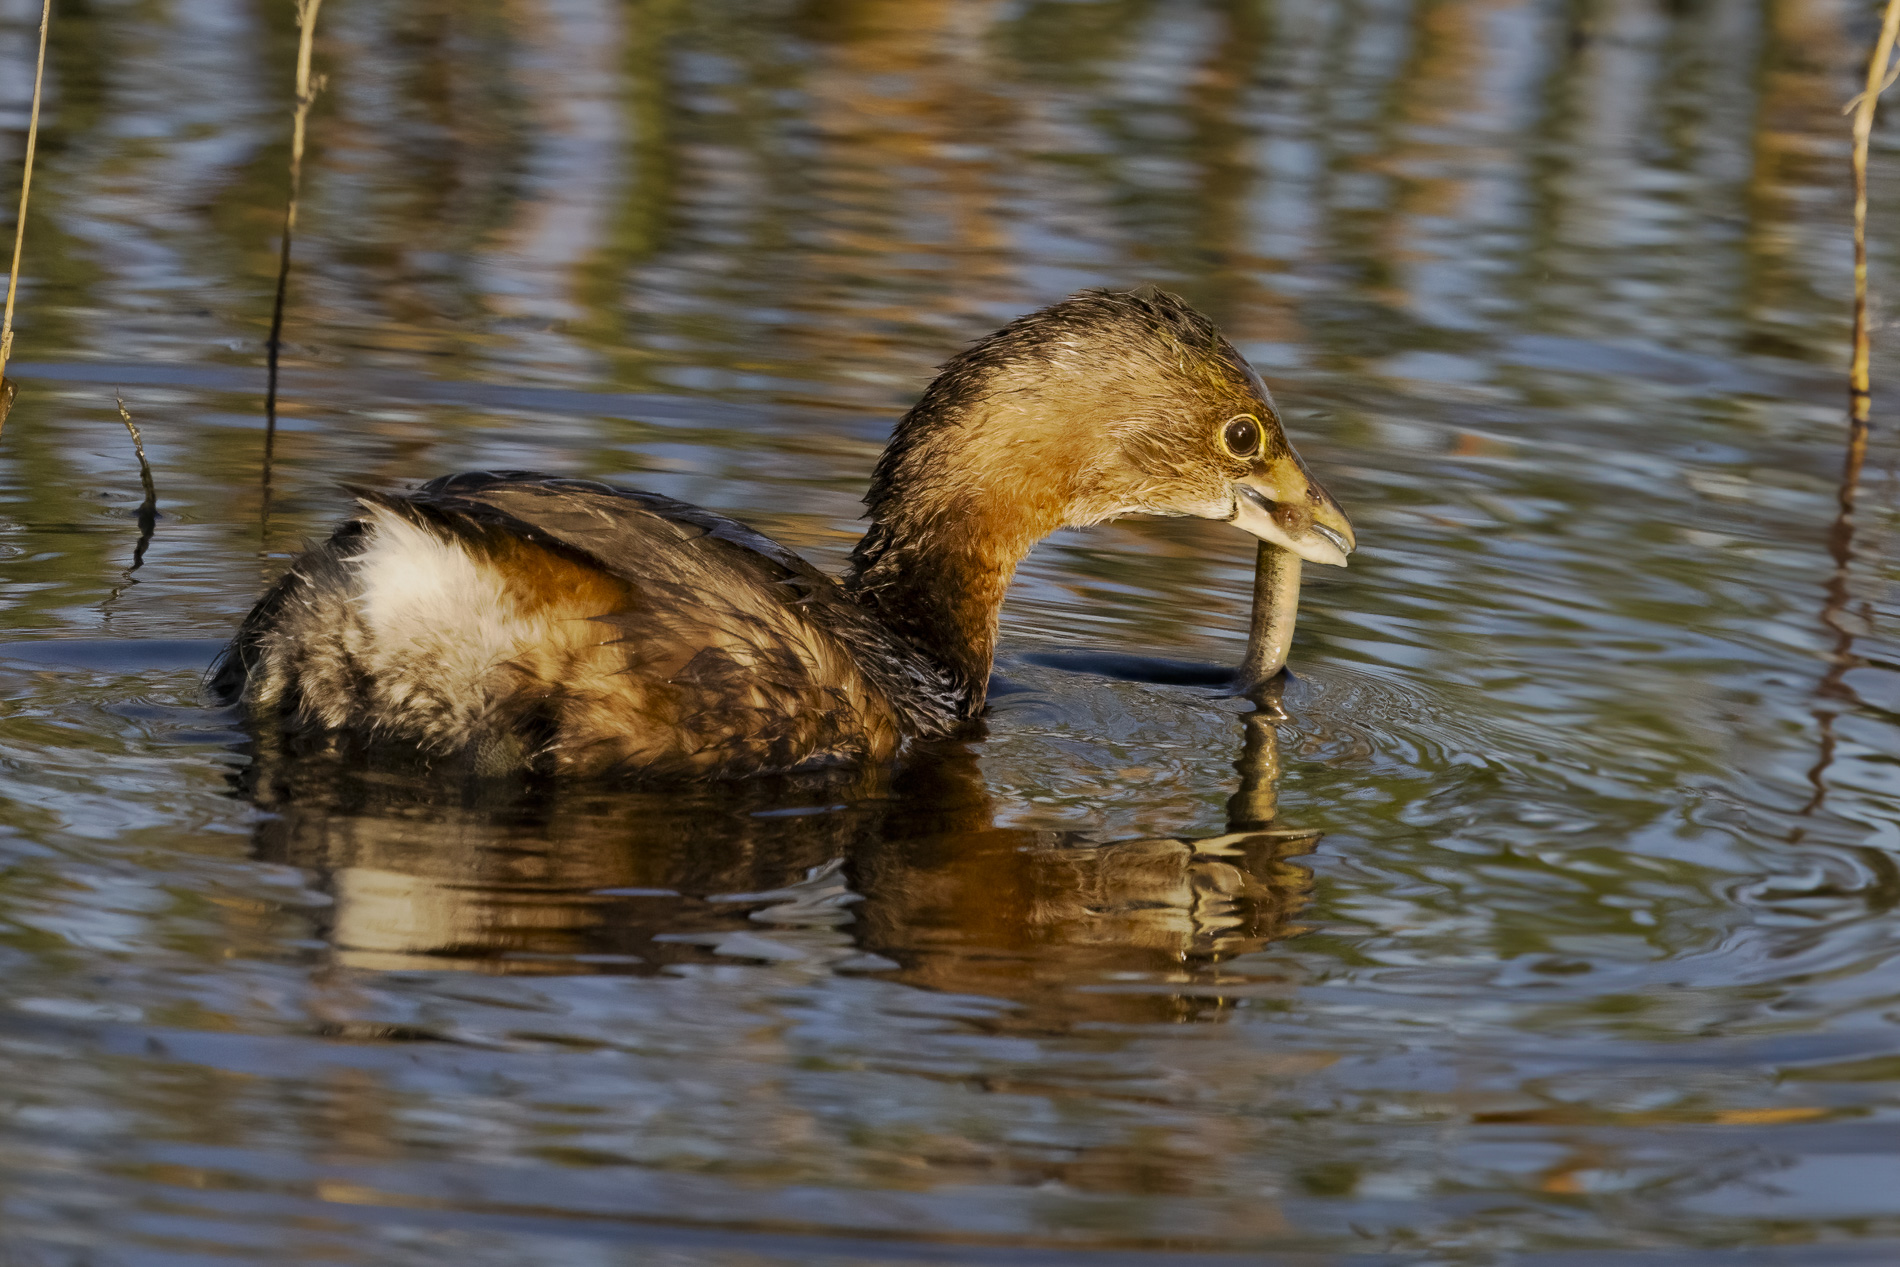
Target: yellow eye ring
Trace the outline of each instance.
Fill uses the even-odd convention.
[[[1219,434],[1221,446],[1226,453],[1235,458],[1250,459],[1258,455],[1263,443],[1263,431],[1259,420],[1251,415],[1243,414],[1230,419],[1223,426]]]

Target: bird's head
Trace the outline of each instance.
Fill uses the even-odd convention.
[[[1082,526],[1136,513],[1222,520],[1311,562],[1344,566],[1356,542],[1349,519],[1294,452],[1266,386],[1230,342],[1186,302],[1164,291],[1087,291],[1017,320],[952,360],[900,426],[873,483],[873,518],[900,496],[951,530],[959,507],[995,520],[1019,520],[1031,540],[1059,526]]]

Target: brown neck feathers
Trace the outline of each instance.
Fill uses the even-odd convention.
[[[973,716],[983,708],[992,663],[1000,608],[1019,561],[1038,540],[1061,523],[1048,507],[1026,506],[967,488],[954,496],[947,490],[913,499],[883,515],[873,509],[873,524],[854,551],[843,585],[855,599],[877,612],[886,625],[954,674],[963,697],[964,715]]]
[[[970,716],[983,706],[993,654],[999,610],[1017,565],[1039,539],[1067,522],[1092,463],[1078,447],[1077,434],[1044,395],[1004,368],[969,365],[962,357],[944,372],[900,423],[876,470],[867,499],[870,527],[854,551],[843,584],[856,599],[875,610],[887,625],[956,675]]]

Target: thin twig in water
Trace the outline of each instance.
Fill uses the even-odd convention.
[[[157,515],[157,495],[152,471],[143,446],[141,433],[126,407],[122,397],[115,395],[114,399],[120,416],[134,443],[144,495],[137,517],[140,533],[129,572],[137,570],[141,565],[154,533]]]
[[[1853,516],[1870,433],[1871,383],[1866,227],[1868,196],[1868,160],[1871,136],[1880,94],[1896,80],[1890,66],[1900,27],[1900,0],[1887,0],[1882,26],[1868,64],[1864,89],[1843,111],[1853,114],[1852,135],[1854,291],[1848,443],[1838,493],[1838,512],[1829,532],[1828,547],[1834,567],[1827,586],[1821,620],[1835,636],[1829,667],[1814,691],[1817,698],[1838,706],[1817,708],[1814,713],[1820,733],[1820,755],[1808,776],[1814,793],[1800,812],[1804,818],[1819,810],[1827,797],[1827,776],[1838,747],[1833,725],[1842,711],[1860,702],[1846,676],[1860,661],[1853,648],[1856,632],[1848,621],[1855,528]]]
[[[4,426],[16,393],[15,386],[5,378],[4,371],[11,354],[13,339],[13,317],[41,108],[43,76],[50,19],[50,0],[43,0],[36,65],[23,167],[22,185],[12,257],[5,300],[4,317],[0,319],[0,427]]]
[[[271,498],[281,342],[294,233],[296,227],[301,185],[301,172],[308,114],[317,94],[323,90],[325,78],[310,75],[315,23],[322,0],[295,0],[299,38],[288,193],[270,331],[267,343],[266,431],[262,475],[261,531],[267,534]]]

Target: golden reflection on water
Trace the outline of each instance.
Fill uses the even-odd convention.
[[[1220,966],[1297,933],[1312,874],[1296,861],[1321,835],[1277,821],[1278,699],[1242,717],[1244,736],[1228,831],[1216,836],[1101,841],[1087,833],[1000,828],[974,752],[958,743],[919,753],[896,771],[842,775],[819,786],[826,801],[789,811],[743,787],[690,795],[597,789],[460,787],[333,766],[288,765],[246,779],[249,793],[272,814],[256,828],[255,856],[316,872],[334,902],[323,929],[339,966],[373,970],[462,969],[494,974],[646,972],[718,951],[734,960],[818,957],[934,990],[1037,1003],[1034,1025],[1208,1019],[1236,999],[1272,997],[1284,976],[1269,967],[1235,977]],[[836,929],[827,947],[771,940],[775,924]]]

